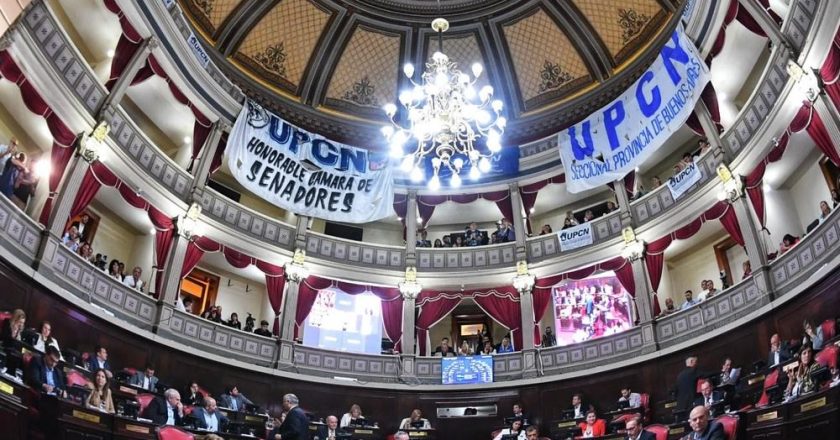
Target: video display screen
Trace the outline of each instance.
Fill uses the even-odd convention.
[[[311,311],[304,323],[303,340],[304,345],[332,350],[374,354],[380,354],[382,342],[382,328],[381,305],[380,299],[371,293],[351,295],[334,288],[320,290]]]
[[[621,332],[632,327],[634,321],[633,302],[629,294],[623,287],[613,272],[607,272],[582,280],[569,280],[554,287],[552,292],[555,321],[554,333],[556,337],[557,345],[563,346]]]
[[[451,384],[470,384],[493,383],[493,357],[488,355],[482,356],[465,356],[441,358],[442,383],[446,385]]]

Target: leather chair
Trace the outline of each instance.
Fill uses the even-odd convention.
[[[667,426],[659,424],[655,424],[644,427],[644,430],[650,432],[654,434],[657,440],[667,440],[669,433],[669,429]]]
[[[641,401],[641,407],[643,410],[643,422],[646,424],[650,422],[651,418],[650,397],[649,393],[640,393]]]
[[[157,438],[160,440],[194,440],[194,435],[188,432],[182,430],[176,427],[170,426],[166,426],[158,429],[157,432]]]
[[[494,431],[490,434],[490,440],[495,439],[495,437],[503,430],[499,429]]]
[[[840,351],[840,347],[833,345],[828,345],[815,355],[815,361],[824,367],[833,368],[837,367],[838,357],[838,351]]]
[[[75,370],[71,370],[66,373],[67,388],[75,385],[85,387],[91,387],[92,383],[81,373]]]
[[[834,320],[829,319],[824,321],[821,325],[823,334],[823,337],[825,341],[831,340],[836,334],[836,325]]]
[[[766,391],[770,387],[775,385],[778,380],[779,373],[779,369],[774,369],[771,373],[767,374],[764,382],[762,395],[759,400],[756,404],[757,407],[761,407],[769,405],[770,399]]]
[[[135,399],[139,403],[140,407],[139,414],[143,414],[146,408],[150,403],[156,396],[153,394],[144,393],[142,394],[138,394]]]
[[[737,436],[739,419],[737,416],[727,415],[723,415],[716,418],[715,420],[723,425],[724,430],[726,434],[727,440],[736,440]]]

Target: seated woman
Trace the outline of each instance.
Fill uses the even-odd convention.
[[[511,427],[503,429],[495,436],[493,440],[501,440],[503,436],[510,435],[516,435],[518,440],[526,440],[525,430],[523,427],[523,420],[518,418],[517,418],[512,421]]]
[[[466,340],[463,340],[461,345],[458,351],[458,355],[461,356],[471,356],[473,353],[471,348],[469,344]]]
[[[40,331],[37,336],[37,339],[33,347],[41,352],[45,352],[47,346],[53,346],[60,351],[59,345],[57,341],[51,334],[51,323],[48,321],[44,321],[41,326]]]
[[[351,424],[351,421],[355,419],[364,419],[361,408],[358,404],[353,404],[350,408],[349,412],[344,414],[341,418],[340,422],[339,427],[343,428]]]
[[[105,370],[99,368],[94,375],[93,388],[86,401],[86,405],[90,408],[113,414],[115,412],[108,378]]]
[[[819,223],[821,223],[827,219],[830,214],[832,209],[826,201],[821,201],[819,205],[820,209]]]
[[[785,397],[789,400],[814,391],[817,389],[818,384],[812,380],[811,373],[817,370],[820,366],[813,360],[813,347],[809,344],[804,344],[799,352],[799,362],[797,366],[788,370],[788,384],[785,393]]]
[[[587,412],[585,422],[581,422],[579,426],[582,432],[582,438],[590,438],[602,436],[606,434],[606,422],[602,419],[598,419],[595,410],[591,410]]]
[[[17,309],[13,311],[12,317],[3,322],[3,326],[0,330],[0,345],[7,347],[11,347],[21,340],[22,333],[25,327],[26,315],[24,311],[20,309]]]
[[[414,409],[411,413],[410,417],[402,419],[399,425],[399,430],[420,429],[432,429],[432,428],[428,419],[422,418],[422,412],[418,409]]]
[[[779,253],[780,255],[786,252],[799,242],[799,238],[795,237],[790,234],[786,234],[783,238],[782,242],[780,246]]]

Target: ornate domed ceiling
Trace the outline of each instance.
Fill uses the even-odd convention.
[[[678,20],[680,0],[534,0],[530,1],[490,0],[400,0],[178,0],[206,41],[217,64],[250,96],[301,127],[353,145],[377,148],[384,143],[378,129],[386,119],[381,109],[384,104],[396,101],[399,90],[406,87],[401,65],[409,61],[420,67],[437,47],[436,36],[428,24],[438,15],[447,18],[451,25],[443,40],[443,51],[463,68],[480,61],[486,70],[478,83],[492,85],[506,105],[505,113],[510,122],[505,135],[505,143],[521,144],[548,136],[577,121],[617,96],[648,66]]]

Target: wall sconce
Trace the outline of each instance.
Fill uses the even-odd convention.
[[[512,285],[521,295],[530,292],[533,288],[535,284],[535,276],[529,273],[527,263],[526,261],[522,260],[517,262],[517,272],[512,281]]]
[[[405,270],[404,280],[398,283],[398,288],[405,300],[413,300],[418,297],[422,290],[422,285],[417,282],[417,271],[415,266],[408,266]]]
[[[638,240],[632,227],[628,226],[623,228],[622,232],[622,236],[624,240],[624,247],[622,250],[622,255],[626,260],[635,261],[640,259],[644,256],[645,248],[645,244],[643,240]]]
[[[291,262],[284,266],[286,275],[288,280],[298,283],[305,279],[309,276],[309,270],[304,266],[305,258],[305,251],[299,248],[296,248]]]
[[[83,158],[86,162],[91,163],[99,159],[101,150],[105,139],[109,132],[110,128],[107,122],[101,120],[97,125],[91,134],[84,133],[77,144],[77,154]]]
[[[723,188],[718,193],[718,199],[722,201],[728,200],[731,203],[739,199],[741,195],[743,187],[741,180],[732,174],[726,165],[720,164],[716,170],[719,178],[723,184]]]
[[[184,215],[178,218],[177,227],[179,234],[188,239],[198,234],[200,225],[198,220],[202,211],[202,206],[194,202],[193,202]]]

